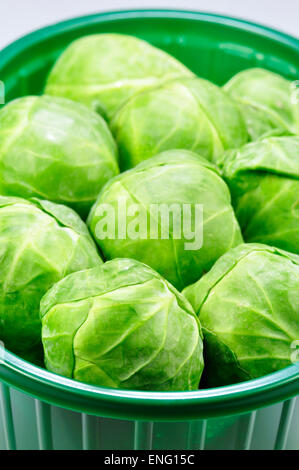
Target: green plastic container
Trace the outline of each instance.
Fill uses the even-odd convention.
[[[114,390],[95,387],[73,381],[48,372],[32,365],[11,354],[0,350],[0,449],[204,449],[299,449],[299,407],[295,401],[299,391],[299,363],[283,370],[259,379],[227,387],[189,392],[156,393]],[[0,80],[5,83],[6,101],[24,95],[41,93],[48,71],[62,50],[72,41],[82,35],[105,32],[116,32],[134,35],[144,39],[174,55],[199,75],[222,85],[234,74],[245,68],[260,66],[274,71],[294,80],[299,79],[299,40],[267,28],[231,18],[195,12],[142,10],[106,13],[75,19],[42,29],[19,40],[0,52]]]

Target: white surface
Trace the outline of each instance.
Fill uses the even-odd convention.
[[[239,17],[270,26],[284,31],[295,36],[299,37],[299,0],[197,0],[96,0],[0,0],[0,49],[15,39],[33,30],[58,21],[77,16],[110,10],[125,9],[167,8],[172,9],[185,9],[207,11]]]

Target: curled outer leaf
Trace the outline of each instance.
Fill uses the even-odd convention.
[[[94,237],[106,258],[130,257],[145,263],[157,271],[180,290],[196,280],[203,274],[209,270],[218,258],[232,247],[242,243],[242,236],[231,205],[230,193],[216,166],[202,157],[186,150],[172,150],[160,154],[111,180],[103,189],[88,218],[88,223]],[[144,224],[137,225],[138,218],[130,214],[136,206]],[[127,227],[136,220],[136,237],[131,236]],[[104,229],[106,224],[116,229],[111,236],[106,236]],[[163,208],[169,213],[169,224],[165,223],[166,219],[163,215]],[[114,209],[104,214],[101,210],[104,206]],[[188,218],[184,212],[184,207],[191,211],[188,225]],[[152,228],[156,223],[158,235],[154,236]],[[124,227],[124,234],[119,231]],[[193,243],[191,248],[188,242]]]
[[[217,162],[222,169],[223,175],[231,191],[233,205],[242,230],[245,241],[269,244],[299,254],[299,137],[272,137],[247,145],[236,151],[230,151],[222,156]]]
[[[183,293],[193,306],[202,324],[205,341],[206,364],[206,379],[209,385],[215,386],[228,384],[262,376],[292,364],[292,344],[299,338],[299,324],[298,320],[299,304],[299,256],[261,244],[245,244],[232,249],[218,260],[210,271],[196,283],[186,288]]]
[[[201,327],[191,306],[179,292],[153,270],[140,262],[128,259],[115,259],[99,267],[71,274],[55,285],[44,297],[41,302],[42,334],[47,368],[52,371],[91,384],[116,388],[150,390],[192,390],[197,388],[203,367]]]
[[[175,77],[192,76],[192,72],[172,56],[142,40],[132,36],[107,33],[109,34],[98,34],[86,36],[75,41],[64,51],[55,64],[49,76],[46,87],[46,93],[55,96],[60,96],[84,103],[101,114],[106,118],[110,119],[120,106],[131,96],[137,92],[148,88]]]
[[[119,147],[120,155],[120,165],[122,169],[131,168],[144,160],[164,151],[174,149],[184,149],[193,151],[212,161],[226,150],[230,148],[237,148],[246,143],[248,139],[246,127],[237,105],[223,90],[206,80],[198,78],[184,78],[171,81],[133,96],[116,114],[111,124],[112,130]]]
[[[50,202],[36,199],[30,201],[19,198],[0,196],[0,336],[0,340],[4,343],[6,348],[20,354],[24,357],[31,358],[39,354],[41,343],[40,331],[39,306],[40,299],[53,284],[69,273],[101,264],[101,260],[85,225],[76,213],[67,207]]]
[[[252,141],[277,131],[295,134],[299,134],[299,102],[298,95],[295,84],[279,75],[264,69],[258,68],[254,68],[240,72],[236,75],[225,85],[224,89],[239,103],[240,109],[245,120],[250,138]]]
[[[15,195],[26,198],[34,196],[50,200],[70,206],[82,215],[86,217],[100,190],[109,179],[119,173],[117,148],[106,122],[99,116],[82,105],[65,99],[46,96],[38,97],[30,96],[15,100],[4,107],[0,112],[0,193],[6,195]]]

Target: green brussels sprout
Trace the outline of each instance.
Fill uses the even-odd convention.
[[[224,91],[207,80],[196,78],[186,78],[167,82],[160,86],[135,95],[123,106],[115,116],[111,124],[112,130],[118,144],[120,153],[120,165],[122,169],[130,168],[162,151],[180,148],[196,152],[211,160],[223,153],[226,149],[239,147],[248,141],[247,130],[238,107]]]
[[[131,96],[137,92],[172,78],[183,76],[193,76],[192,72],[172,56],[144,41],[131,36],[119,34],[98,34],[83,37],[75,41],[63,52],[50,73],[46,87],[46,94],[66,97],[83,103],[91,107],[106,118],[110,119],[118,108]]]
[[[230,151],[222,156],[218,163],[222,168],[224,178],[231,190],[233,205],[244,236],[245,241],[250,242],[266,243],[299,254],[299,207],[298,203],[299,187],[299,137],[274,137],[245,145],[242,149]]]
[[[28,201],[20,198],[6,197],[0,196],[0,338],[4,343],[6,348],[26,358],[34,356],[41,346],[41,325],[39,315],[39,309],[40,299],[52,285],[67,274],[79,270],[94,267],[102,263],[95,245],[90,236],[86,226],[77,214],[67,207],[47,201],[35,199]]]
[[[204,276],[195,284],[185,289],[183,293],[193,306],[199,317],[203,329],[206,364],[206,380],[208,385],[217,386],[229,384],[259,377],[286,367],[294,362],[294,345],[299,337],[299,324],[298,320],[299,304],[299,256],[269,246],[256,244],[245,244],[233,249],[221,257],[215,264],[209,273]]]
[[[197,390],[203,367],[201,327],[190,304],[172,286],[153,270],[140,262],[128,259],[116,259],[101,266],[71,274],[53,286],[41,300],[42,338],[45,354],[45,362],[48,369],[56,373],[95,385],[126,389],[157,390]]]
[[[5,106],[0,112],[0,191],[2,195],[25,197],[35,196],[68,205],[78,211],[83,217],[87,215],[101,188],[109,179],[119,173],[117,159],[117,148],[110,131],[104,120],[84,106],[64,99],[45,96],[39,97],[30,96],[18,99]]]
[[[142,163],[108,182],[102,191],[89,216],[88,221],[91,231],[106,259],[126,257],[133,258],[143,262],[153,268],[180,290],[196,280],[204,273],[208,271],[219,257],[232,247],[243,242],[241,233],[231,205],[231,198],[227,186],[218,173],[217,167],[200,156],[186,150],[171,150],[158,155]]]
[[[256,140],[262,136],[273,133],[277,129],[295,134],[299,134],[299,101],[295,95],[295,89],[290,81],[275,73],[263,69],[253,68],[239,73],[235,76],[226,84],[224,88],[230,95],[233,98],[239,102],[241,111],[247,126],[249,136],[252,141]]]

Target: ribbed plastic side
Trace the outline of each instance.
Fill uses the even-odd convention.
[[[123,421],[101,418],[73,412],[49,405],[0,384],[0,450],[29,449],[49,450],[54,449],[78,449],[91,450],[96,449],[117,450],[126,449],[147,450],[187,449],[192,450],[215,449],[242,449],[246,450],[255,449],[261,450],[268,449],[286,449],[299,450],[299,400],[294,399],[244,415],[205,420],[175,423],[163,422]]]
[[[5,448],[8,450],[16,450],[16,441],[14,427],[14,423],[11,404],[9,388],[4,385],[0,383],[0,402],[2,417],[0,436],[4,442]]]

